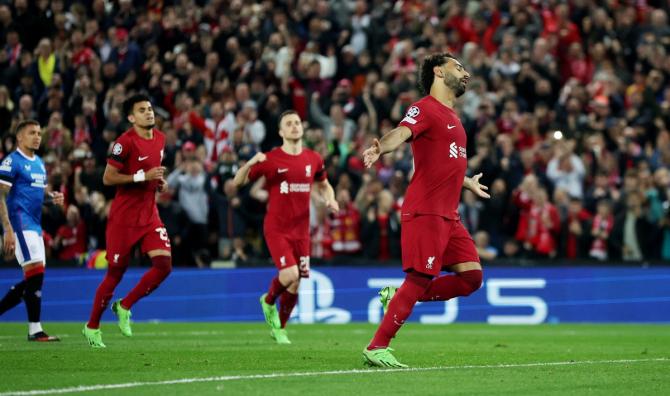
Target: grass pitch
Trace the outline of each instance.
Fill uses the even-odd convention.
[[[89,347],[80,333],[83,323],[46,323],[45,330],[62,338],[62,342],[49,344],[27,343],[25,323],[0,323],[0,395],[21,394],[170,395],[174,394],[281,395],[474,395],[478,394],[515,395],[614,395],[623,394],[670,395],[670,325],[577,325],[495,326],[479,324],[431,325],[407,323],[393,343],[399,361],[410,365],[411,369],[386,370],[364,368],[360,353],[377,327],[369,324],[332,325],[289,325],[290,346],[280,346],[273,343],[265,324],[187,323],[135,324],[133,338],[123,338],[113,322],[102,325],[105,350],[95,350]]]

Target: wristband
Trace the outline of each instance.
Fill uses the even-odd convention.
[[[145,174],[143,170],[138,170],[133,176],[133,182],[143,182],[147,179],[145,179]]]

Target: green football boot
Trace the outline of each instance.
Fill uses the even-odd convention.
[[[81,332],[87,340],[90,346],[94,348],[105,348],[106,346],[102,341],[102,333],[100,329],[89,329],[86,324]]]
[[[387,312],[389,303],[395,294],[397,292],[398,288],[393,286],[388,286],[381,289],[378,294],[380,295],[380,300],[382,304],[384,315]]]
[[[278,344],[291,344],[291,341],[288,339],[286,330],[282,328],[278,328],[280,329],[272,329],[271,332],[271,336],[277,343]]]
[[[275,304],[268,304],[264,301],[267,293],[260,296],[260,302],[263,312],[266,323],[270,326],[272,330],[279,329],[281,328],[280,318]]]
[[[371,350],[365,348],[363,352],[364,364],[373,367],[396,368],[407,368],[408,366],[399,362],[393,355],[391,352],[394,349],[386,347],[388,348],[383,348]]]
[[[118,319],[118,326],[122,334],[127,337],[132,337],[132,330],[130,324],[130,319],[132,315],[130,310],[126,309],[121,306],[121,299],[120,299],[113,303],[111,308],[114,313]]]

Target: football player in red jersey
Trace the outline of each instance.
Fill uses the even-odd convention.
[[[310,259],[309,220],[311,187],[313,183],[329,209],[335,211],[340,210],[332,187],[328,181],[323,160],[317,153],[302,146],[303,129],[301,119],[295,111],[290,110],[283,113],[279,119],[279,133],[283,140],[282,146],[265,153],[258,153],[239,169],[233,180],[238,187],[263,177],[269,195],[264,226],[264,236],[272,258],[279,272],[270,285],[268,292],[260,297],[260,301],[266,321],[271,329],[271,336],[280,344],[290,344],[285,330],[286,324],[297,302],[300,277],[309,277]],[[274,303],[279,299],[279,311]]]
[[[374,142],[363,154],[365,166],[369,167],[383,154],[394,150],[406,141],[410,141],[414,158],[415,171],[405,196],[401,213],[401,242],[403,269],[407,276],[400,288],[386,287],[379,292],[386,313],[374,337],[363,353],[366,364],[381,367],[408,367],[395,359],[388,345],[408,317],[417,301],[443,301],[460,296],[467,296],[480,288],[482,281],[482,268],[473,240],[459,219],[458,206],[462,187],[468,188],[481,198],[488,198],[487,187],[479,184],[480,174],[471,178],[465,176],[467,168],[466,133],[454,108],[455,100],[465,92],[470,75],[453,55],[446,53],[436,53],[425,58],[420,71],[420,82],[427,95],[409,107],[399,126]],[[442,269],[454,274],[439,276]]]
[[[158,214],[156,203],[156,190],[163,192],[168,188],[164,178],[165,168],[161,166],[164,151],[165,135],[155,128],[154,112],[148,96],[137,94],[124,101],[124,112],[133,126],[121,135],[113,145],[103,177],[103,184],[116,186],[116,194],[111,206],[106,233],[108,270],[96,292],[89,321],[84,327],[83,333],[91,347],[105,348],[101,338],[100,321],[102,314],[110,302],[116,287],[121,280],[127,268],[133,246],[139,244],[143,254],[148,255],[153,265],[143,276],[137,284],[125,297],[113,303],[112,310],[117,315],[119,327],[123,335],[130,337],[132,333],[130,325],[131,307],[141,298],[148,295],[159,286],[172,270],[170,242],[165,228]]]

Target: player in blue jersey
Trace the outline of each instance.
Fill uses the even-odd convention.
[[[41,291],[43,282],[45,262],[45,251],[41,225],[42,205],[46,202],[63,206],[63,193],[47,191],[47,176],[43,161],[36,154],[41,142],[41,128],[38,122],[33,120],[27,120],[19,123],[16,128],[17,149],[0,162],[0,219],[4,232],[3,248],[6,257],[13,253],[24,272],[24,280],[11,287],[0,303],[0,315],[19,304],[21,300],[25,301],[28,315],[29,327],[28,340],[42,342],[59,341],[58,337],[46,335],[40,324],[41,302]]]

